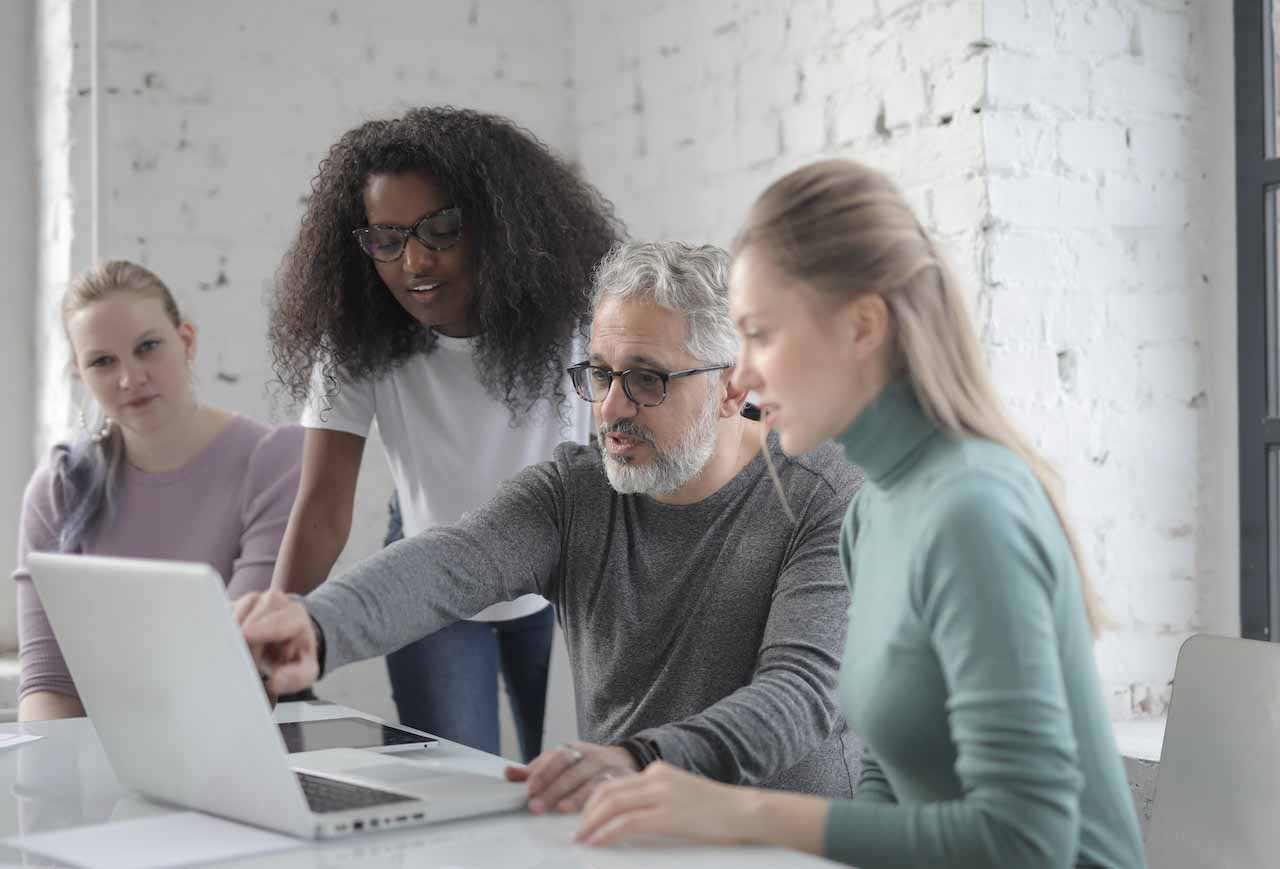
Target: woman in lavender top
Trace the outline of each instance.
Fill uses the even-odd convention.
[[[26,487],[19,535],[16,580],[21,673],[19,718],[29,720],[77,716],[85,714],[25,564],[29,552],[41,551],[174,559],[209,563],[223,575],[230,597],[267,588],[297,488],[302,437],[299,427],[272,428],[224,410],[198,403],[191,368],[196,348],[196,327],[183,319],[170,291],[153,272],[125,260],[103,262],[74,279],[62,300],[62,318],[72,357],[70,370],[101,410],[96,421],[81,416],[82,435],[72,444],[57,444]]]

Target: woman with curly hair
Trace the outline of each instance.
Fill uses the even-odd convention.
[[[363,445],[375,419],[393,475],[406,536],[456,521],[524,466],[549,459],[556,443],[589,438],[590,416],[567,402],[565,366],[588,309],[592,268],[622,234],[609,203],[532,135],[502,117],[449,107],[417,108],[396,119],[370,121],[344,134],[320,164],[299,232],[278,273],[270,333],[277,375],[293,399],[306,404],[302,479],[272,583],[287,592],[308,592],[325,580],[348,539]],[[554,617],[545,599],[530,595],[489,609],[388,655],[388,673],[402,723],[497,754],[499,748],[497,674],[502,670],[524,759],[539,754]]]

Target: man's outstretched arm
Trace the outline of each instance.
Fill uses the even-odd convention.
[[[548,462],[525,469],[500,487],[494,498],[453,525],[434,529],[396,543],[359,563],[303,598],[265,604],[255,595],[241,601],[236,610],[251,649],[265,673],[271,673],[301,648],[314,646],[311,637],[293,636],[293,632],[314,632],[313,618],[325,643],[325,673],[357,660],[384,654],[476,613],[490,605],[529,593],[546,594],[550,580],[558,572],[561,556],[564,487],[556,463]],[[275,614],[293,604],[306,613]],[[311,682],[319,676],[318,661],[314,671],[309,671]],[[290,675],[288,691],[299,690]]]

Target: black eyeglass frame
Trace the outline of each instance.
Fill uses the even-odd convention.
[[[352,230],[352,234],[362,252],[376,262],[394,262],[403,257],[410,236],[416,238],[427,248],[434,251],[444,251],[460,243],[463,227],[462,215],[460,206],[451,205],[425,215],[413,224],[412,228],[385,224],[374,224]],[[380,259],[372,254],[363,242],[372,230],[393,231],[400,239],[399,252],[391,259]],[[428,221],[451,213],[456,213],[458,220],[457,231],[450,240],[443,244],[418,230]]]
[[[698,373],[723,370],[735,367],[731,364],[686,369],[669,372],[664,372],[642,367],[633,368],[617,371],[602,366],[592,365],[588,360],[576,364],[566,369],[572,380],[575,392],[580,398],[591,403],[598,403],[604,401],[608,394],[608,388],[599,399],[592,399],[585,396],[579,386],[576,372],[592,370],[607,373],[610,379],[610,389],[615,378],[622,378],[622,385],[624,393],[631,402],[640,407],[656,407],[661,405],[668,395],[668,387],[671,380],[685,377]],[[662,384],[662,396],[655,404],[638,401],[627,386],[627,375],[633,372],[640,372],[658,377]]]

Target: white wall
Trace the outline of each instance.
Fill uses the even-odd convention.
[[[65,432],[74,415],[74,402],[65,365],[69,358],[58,313],[58,302],[71,274],[89,265],[97,253],[97,194],[94,186],[96,133],[93,111],[93,53],[82,49],[93,44],[95,5],[71,0],[38,0],[36,7],[36,147],[39,164],[39,233],[36,254],[39,290],[32,331],[36,338],[37,422],[33,444],[36,458],[43,458],[49,446]]]
[[[1203,283],[1197,315],[1204,325],[1202,358],[1207,405],[1200,419],[1201,490],[1196,575],[1201,578],[1199,624],[1208,632],[1237,636],[1240,630],[1239,543],[1239,469],[1236,218],[1235,179],[1234,52],[1232,19],[1218,5],[1201,1],[1190,10],[1198,95],[1191,136],[1191,150],[1203,174],[1198,201],[1190,214],[1198,259],[1209,282]]]
[[[131,258],[153,268],[174,289],[186,314],[201,331],[196,373],[203,400],[262,419],[291,420],[295,414],[267,390],[271,375],[265,336],[267,292],[284,249],[296,231],[310,180],[322,155],[342,132],[368,118],[399,112],[412,105],[450,103],[504,114],[529,128],[555,149],[571,154],[566,3],[555,0],[528,2],[413,2],[285,4],[238,0],[220,2],[125,0],[96,4],[43,0],[50,29],[59,28],[61,53],[46,62],[59,79],[41,97],[58,123],[88,123],[87,136],[54,134],[45,148],[53,181],[44,189],[51,208],[74,207],[73,227],[48,231],[45,241],[53,250],[45,300],[48,311],[70,272],[86,266],[90,257],[58,249],[58,240],[81,243],[98,231],[100,255]],[[382,539],[392,485],[376,436],[369,442],[357,498],[356,525],[340,566],[377,549]],[[369,711],[394,715],[380,659],[342,671],[326,682],[323,693]],[[65,357],[58,339],[43,345],[48,375],[46,441],[60,435],[58,410],[67,403],[54,375]],[[549,725],[553,739],[572,736],[573,721],[563,660],[553,662],[558,703]],[[88,190],[67,179],[91,175],[95,157],[100,203],[92,220]],[[67,34],[96,8],[96,27],[73,44]],[[97,90],[89,87],[96,50]],[[504,745],[514,752],[509,725]]]
[[[991,210],[985,335],[996,380],[1020,420],[1067,478],[1072,513],[1116,628],[1097,647],[1113,715],[1161,713],[1167,705],[1176,650],[1189,631],[1237,632],[1235,401],[1232,59],[1230,4],[1151,3],[1140,0],[986,0],[986,33],[992,44],[984,125]]]
[[[578,154],[586,173],[610,195],[634,236],[729,244],[749,204],[769,181],[798,166],[827,155],[856,158],[885,170],[897,180],[929,226],[947,242],[959,270],[975,284],[981,261],[980,232],[985,200],[979,108],[984,88],[981,0],[867,0],[764,2],[714,0],[674,3],[651,0],[621,4],[576,0],[573,8],[575,112]]]
[[[36,3],[32,0],[0,5],[0,111],[7,122],[0,126],[0,201],[6,205],[0,213],[0,261],[7,264],[0,276],[0,298],[5,312],[0,321],[0,405],[6,409],[6,423],[0,427],[0,564],[12,565],[16,558],[16,536],[22,492],[33,465],[30,434],[34,428],[35,398],[35,342],[30,328],[35,316],[38,273],[35,253],[40,214],[36,183],[38,168],[35,142],[30,133],[35,124],[36,69]],[[14,648],[17,642],[12,606],[0,608],[0,649]],[[13,599],[13,585],[8,570],[0,570],[0,598]]]
[[[291,4],[236,0],[225,2],[115,0],[103,5],[100,27],[102,251],[138,259],[179,289],[192,318],[202,329],[200,372],[207,400],[265,417],[274,409],[263,387],[272,376],[263,331],[266,293],[282,253],[295,232],[318,161],[341,133],[364,120],[425,103],[453,103],[504,114],[531,128],[557,149],[568,150],[567,49],[554,50],[567,30],[567,10],[556,0],[528,3],[451,3]]]
[[[600,4],[579,0],[574,4],[575,123],[583,168],[613,197],[634,235],[727,243],[751,200],[768,182],[796,165],[824,156],[851,157],[884,169],[900,184],[928,227],[942,238],[968,287],[996,381],[1020,423],[1064,473],[1075,522],[1116,626],[1097,647],[1112,711],[1117,718],[1164,711],[1178,644],[1193,629],[1238,634],[1236,549],[1233,162],[1230,6],[1226,4],[1105,0],[857,0]]]
[[[309,177],[328,142],[360,119],[415,103],[453,102],[509,114],[568,155],[613,199],[634,236],[728,243],[747,206],[768,181],[804,162],[829,154],[860,159],[889,171],[949,251],[969,289],[996,377],[1015,414],[1067,478],[1073,515],[1117,627],[1098,647],[1112,711],[1118,717],[1162,710],[1178,643],[1189,630],[1238,631],[1231,36],[1229,4],[1167,0],[689,0],[414,3],[390,0],[353,11],[345,5],[112,1],[98,24],[99,123],[85,105],[86,51],[70,52],[69,35],[87,32],[86,4],[41,0],[42,288],[57,287],[68,263],[82,264],[91,223],[100,229],[102,253],[136,257],[153,266],[179,290],[203,333],[200,375],[209,401],[263,416],[272,413],[262,332],[264,291],[297,220]],[[371,450],[360,491],[353,556],[376,547],[390,485],[378,450]],[[100,133],[100,219],[86,218],[87,130]],[[340,675],[356,704],[370,709],[382,687],[367,671]],[[44,396],[56,366],[46,352]]]

